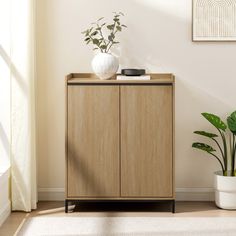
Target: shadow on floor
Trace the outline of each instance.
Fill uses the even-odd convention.
[[[84,202],[78,201],[75,205],[71,204],[69,208],[69,212],[82,213],[107,213],[105,212],[111,213],[118,212],[123,213],[136,212],[145,213],[145,214],[149,212],[154,213],[160,213],[164,212],[171,215],[171,204],[168,202]],[[207,212],[217,215],[217,212],[222,212],[215,206],[214,202],[182,202],[176,201],[176,213],[187,213],[187,215],[193,213],[197,215],[207,214]],[[58,201],[56,202],[39,202],[38,208],[34,213],[35,215],[63,213],[65,212],[64,203],[63,201]]]
[[[168,212],[172,211],[172,207],[171,203],[167,202],[160,202],[156,203],[144,202],[141,203],[139,202],[92,202],[77,202],[73,210],[75,212]]]

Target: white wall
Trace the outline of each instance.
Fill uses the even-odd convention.
[[[145,68],[151,72],[172,72],[176,77],[176,188],[211,188],[213,184],[213,172],[220,168],[215,160],[191,149],[192,141],[198,139],[191,133],[197,129],[211,129],[206,121],[201,118],[200,113],[204,111],[212,112],[224,116],[236,108],[236,97],[235,92],[236,82],[235,78],[236,70],[235,62],[236,56],[236,43],[211,42],[207,43],[195,43],[191,41],[191,15],[192,9],[191,0],[103,0],[96,1],[88,0],[39,0],[37,8],[37,33],[38,99],[38,167],[38,185],[41,191],[60,191],[64,186],[64,126],[65,122],[64,89],[64,76],[71,72],[91,72],[90,62],[93,56],[92,50],[84,44],[81,32],[93,21],[102,16],[110,18],[113,11],[121,11],[125,13],[124,23],[129,27],[120,36],[121,45],[114,51],[120,56],[121,66],[126,67],[136,66]]]

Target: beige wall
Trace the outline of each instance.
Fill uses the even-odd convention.
[[[112,11],[123,11],[126,15],[124,19],[129,28],[120,37],[121,45],[114,51],[120,56],[121,66],[126,67],[137,66],[146,68],[151,72],[170,72],[176,74],[176,184],[178,188],[199,188],[212,187],[213,177],[212,173],[219,168],[215,160],[191,149],[191,142],[198,139],[191,132],[196,129],[209,129],[208,123],[200,117],[200,112],[206,111],[216,113],[223,116],[236,108],[235,90],[236,84],[235,76],[236,72],[236,43],[192,43],[191,38],[191,0],[101,0],[97,1],[87,0],[37,0],[37,52],[38,88],[37,92],[38,144],[38,188],[64,188],[64,119],[65,114],[64,97],[64,75],[71,72],[88,72],[92,70],[90,64],[93,54],[91,49],[84,45],[81,31],[87,28],[89,23],[102,16],[110,17]]]

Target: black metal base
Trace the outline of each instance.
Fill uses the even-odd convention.
[[[68,213],[69,205],[74,203],[75,205],[78,202],[116,202],[120,201],[129,202],[138,202],[136,201],[143,202],[154,202],[158,203],[169,202],[171,205],[171,209],[172,213],[175,213],[175,200],[85,200],[69,199],[65,199],[65,213]]]
[[[175,213],[175,200],[172,200],[172,213]]]

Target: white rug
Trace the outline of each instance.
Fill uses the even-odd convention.
[[[27,220],[20,231],[17,235],[32,236],[76,236],[74,235],[83,236],[121,236],[236,236],[236,218],[232,217],[213,217],[209,218],[169,217],[73,217],[67,216],[69,217],[34,217]]]

